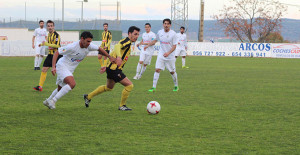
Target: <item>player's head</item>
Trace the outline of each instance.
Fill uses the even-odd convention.
[[[133,42],[135,42],[139,36],[140,28],[139,28],[135,26],[131,26],[130,28],[129,26],[128,33],[128,38]]]
[[[183,34],[185,31],[185,27],[181,26],[183,27],[180,27],[180,32]]]
[[[163,26],[165,31],[168,32],[170,30],[171,24],[171,20],[167,18],[163,20]]]
[[[47,23],[47,28],[50,33],[53,33],[55,28],[55,25],[53,21],[52,20],[48,20]]]
[[[44,26],[44,21],[42,20],[40,20],[39,23],[40,28],[43,28]]]
[[[80,47],[83,48],[87,48],[90,44],[92,42],[93,36],[89,31],[85,31],[81,33],[80,40]]]
[[[104,23],[103,26],[104,30],[107,31],[108,29],[108,23]]]
[[[145,25],[145,29],[148,34],[151,30],[151,24],[150,23],[146,23]]]

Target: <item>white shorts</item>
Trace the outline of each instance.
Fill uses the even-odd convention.
[[[69,76],[73,76],[72,72],[66,67],[61,65],[57,65],[56,67],[56,71],[57,75],[56,85],[58,85],[62,87],[65,85],[67,84],[65,82],[64,84],[64,79]]]
[[[35,49],[36,55],[40,55],[44,56],[45,54],[45,46],[40,46],[39,48],[38,44],[39,46],[39,42],[35,47]]]
[[[175,56],[186,56],[186,50],[182,49],[176,49],[175,52]]]
[[[139,61],[143,61],[143,65],[144,64],[150,65],[152,57],[152,55],[145,54],[144,52],[140,52],[140,56]]]
[[[170,72],[174,72],[176,71],[176,67],[175,65],[176,59],[172,60],[164,60],[160,58],[157,58],[156,64],[155,68],[158,69],[164,70],[166,67],[169,71]]]

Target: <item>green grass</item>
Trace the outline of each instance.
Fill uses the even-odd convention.
[[[0,83],[1,87],[0,130],[0,154],[144,154],[300,154],[300,64],[298,59],[237,58],[227,57],[188,57],[187,64],[191,69],[181,69],[181,59],[177,63],[177,70],[180,88],[179,92],[173,92],[173,81],[167,70],[161,73],[156,92],[151,94],[146,90],[151,89],[156,57],[152,58],[152,65],[148,67],[141,80],[133,81],[138,57],[131,57],[125,67],[124,73],[134,82],[134,88],[127,102],[127,106],[134,109],[130,112],[117,111],[123,87],[118,83],[113,91],[102,94],[93,99],[89,108],[85,108],[82,95],[90,92],[106,82],[106,74],[98,74],[99,64],[96,57],[88,57],[79,65],[74,74],[77,85],[73,90],[57,102],[55,110],[49,110],[43,106],[42,101],[49,96],[56,87],[54,78],[49,71],[43,92],[36,92],[31,88],[38,84],[40,71],[33,71],[33,57],[0,57]],[[161,112],[157,115],[147,115],[146,106],[150,100],[157,100],[162,106]]]

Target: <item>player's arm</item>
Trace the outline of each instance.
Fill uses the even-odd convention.
[[[35,36],[33,36],[32,39],[32,48],[34,49],[35,48],[34,44],[35,40]]]
[[[140,46],[138,45],[143,45],[143,40],[142,38],[141,43],[140,41],[137,45],[138,48]]]
[[[168,57],[176,48],[176,45],[177,44],[173,45],[170,51],[165,53],[164,52],[164,57]]]
[[[111,57],[103,48],[99,47],[98,51],[102,54],[100,55],[103,55],[110,59],[111,62],[115,62],[115,58]]]
[[[54,53],[52,60],[52,70],[51,71],[53,76],[55,76],[56,72],[56,63],[58,58],[59,52],[57,51],[55,52]]]
[[[145,46],[144,49],[145,50],[149,47],[155,45],[157,41],[157,39],[154,40],[149,43],[147,43],[149,44]]]
[[[112,36],[110,32],[109,35],[110,33],[108,40],[107,47],[109,48],[111,44],[112,40]]]
[[[40,46],[46,46],[54,48],[59,48],[60,46],[60,36],[57,36],[56,38],[56,42],[53,44],[47,43],[49,42],[44,42],[39,45]]]

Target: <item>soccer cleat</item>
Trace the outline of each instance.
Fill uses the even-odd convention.
[[[49,99],[46,98],[43,102],[44,105],[49,108],[49,104],[47,100]]]
[[[140,75],[139,74],[138,79],[141,79],[142,75]]]
[[[178,85],[177,87],[176,85],[173,90],[175,92],[177,92],[179,89]]]
[[[42,87],[41,86],[37,86],[32,88],[37,91],[42,91]]]
[[[37,67],[34,67],[34,70],[37,70]]]
[[[90,102],[92,101],[87,98],[88,96],[88,94],[84,94],[85,105],[88,109],[89,105]]]
[[[128,106],[124,105],[120,107],[119,106],[119,110],[126,111],[131,111],[133,109],[126,107]]]
[[[55,106],[55,102],[51,99],[52,100],[47,100],[48,104],[48,108],[51,109],[55,109],[56,107]]]
[[[186,66],[182,66],[182,68],[184,68],[188,69],[190,67]]]
[[[153,87],[147,91],[151,92],[155,92],[157,90],[155,89],[157,88]]]
[[[40,70],[40,67],[37,67],[36,70]]]
[[[138,80],[139,78],[139,76],[137,75],[133,77],[134,80]]]

